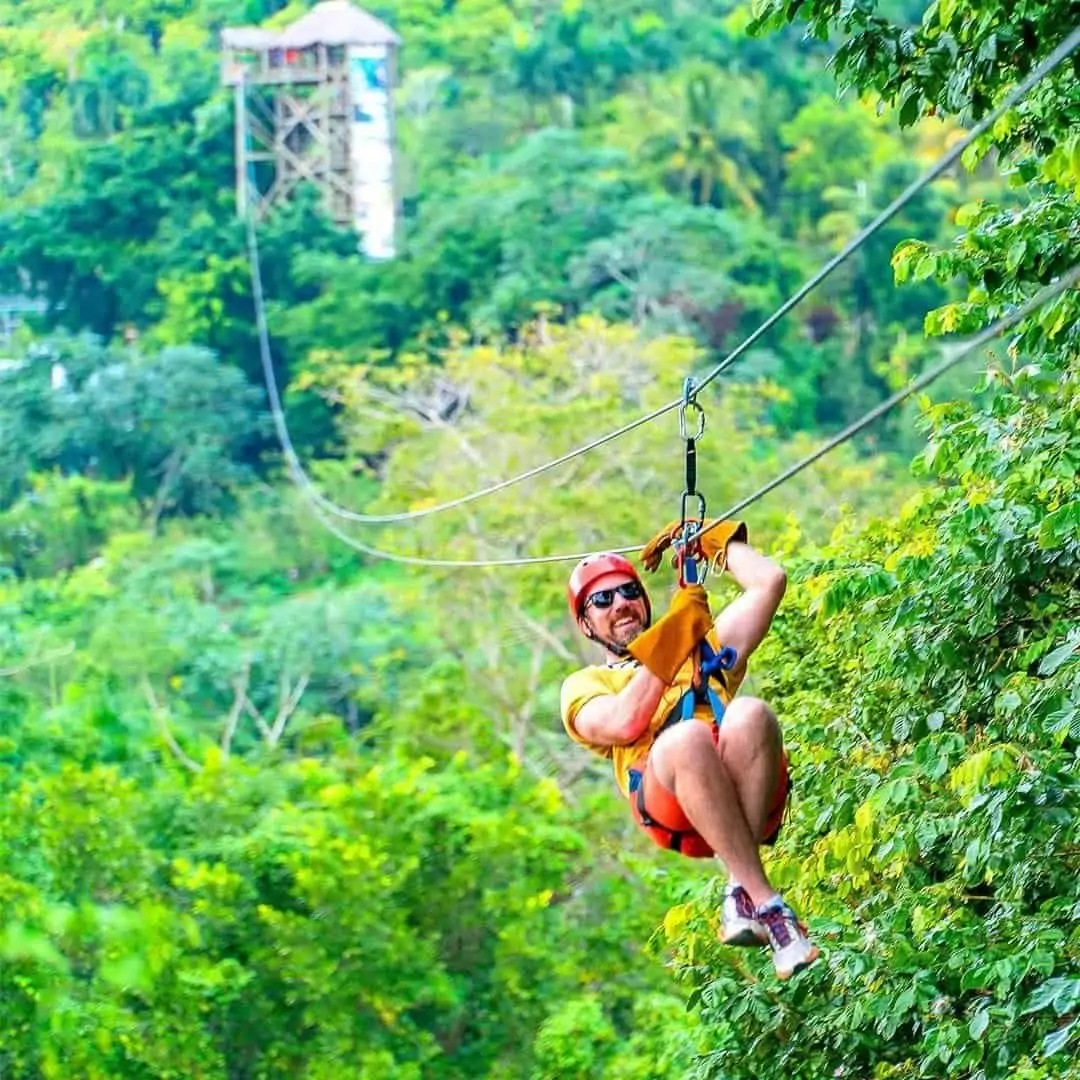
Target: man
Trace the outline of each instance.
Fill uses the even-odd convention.
[[[765,636],[786,589],[784,570],[748,545],[743,523],[719,521],[700,537],[703,557],[725,565],[743,593],[713,620],[701,585],[679,587],[668,613],[653,626],[649,599],[635,567],[622,556],[606,553],[581,560],[567,586],[570,607],[582,633],[604,650],[606,663],[574,672],[562,684],[562,723],[573,740],[612,761],[619,789],[629,798],[635,819],[656,843],[696,858],[716,854],[730,873],[721,915],[721,940],[728,945],[771,945],[777,975],[785,980],[819,956],[794,913],[768,882],[758,846],[776,841],[789,789],[787,766],[777,717],[761,699],[733,696],[745,674],[747,660]],[[700,680],[700,645],[704,639],[715,650],[734,650],[734,665],[714,679],[724,716],[718,726],[706,693],[694,694],[689,722],[679,722],[684,697]],[[641,552],[646,568],[655,569],[676,530],[670,526]]]

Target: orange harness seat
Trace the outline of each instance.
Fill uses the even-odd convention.
[[[710,858],[715,852],[689,821],[674,794],[658,780],[652,767],[651,754],[631,767],[629,801],[635,821],[659,847],[693,858]],[[774,844],[780,833],[791,785],[787,754],[782,750],[777,784],[761,843],[768,845]],[[714,746],[718,743],[719,726],[713,723],[711,729]]]

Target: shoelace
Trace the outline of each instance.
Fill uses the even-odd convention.
[[[741,886],[731,891],[730,896],[734,903],[736,914],[740,917],[753,920],[757,918],[756,911],[754,904],[746,890]]]
[[[764,911],[758,910],[754,916],[767,927],[773,940],[779,948],[785,947],[793,941],[795,936],[791,930],[792,925],[798,928],[799,925],[793,911],[785,906],[777,906]]]

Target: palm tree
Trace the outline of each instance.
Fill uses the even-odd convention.
[[[762,182],[752,162],[762,146],[756,117],[762,100],[759,84],[750,77],[725,75],[712,68],[696,66],[673,78],[667,75],[650,78],[643,93],[629,93],[612,100],[612,118],[605,129],[608,143],[624,151],[650,179],[662,182],[670,191],[682,193],[694,206],[737,206],[750,211],[758,211]]]
[[[747,168],[749,151],[758,141],[754,127],[736,106],[746,103],[746,97],[730,111],[735,80],[730,80],[713,71],[698,71],[687,78],[684,89],[685,99],[681,137],[670,163],[681,172],[683,188],[693,204],[703,206],[734,201],[747,210],[758,210],[757,195],[760,190],[760,180]]]

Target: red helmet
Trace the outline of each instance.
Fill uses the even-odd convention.
[[[646,622],[651,621],[651,607],[648,596],[637,570],[630,561],[620,554],[606,552],[587,556],[579,562],[572,573],[568,583],[567,592],[570,610],[576,620],[582,613],[582,606],[593,584],[603,576],[613,573],[625,573],[642,586],[647,615]]]

